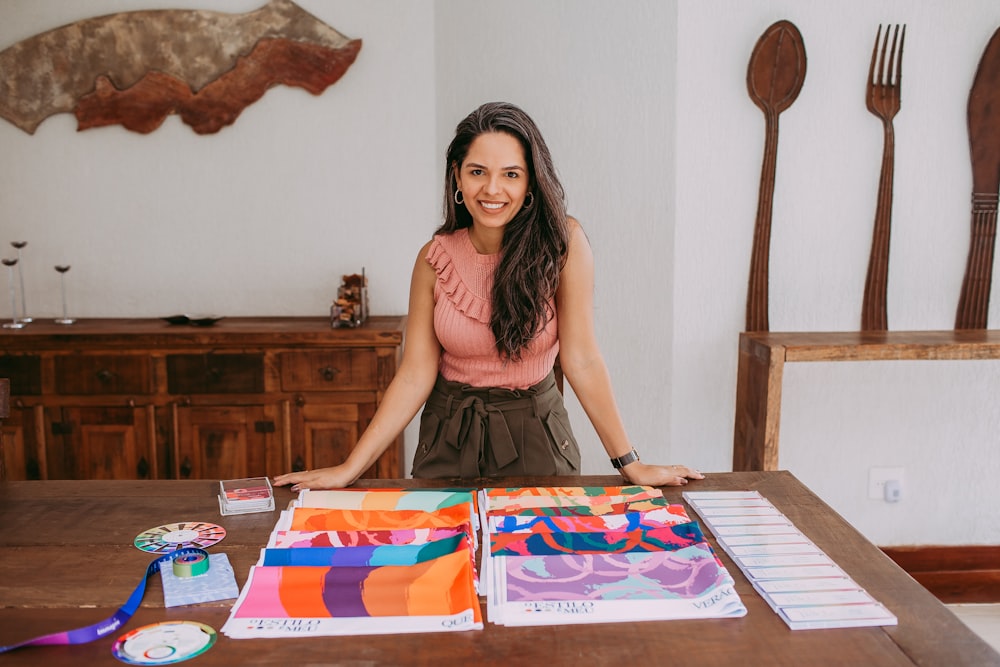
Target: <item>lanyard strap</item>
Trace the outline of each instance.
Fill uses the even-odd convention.
[[[108,635],[125,625],[138,608],[144,595],[148,578],[160,570],[162,564],[171,562],[175,558],[192,554],[202,555],[207,559],[207,552],[198,548],[189,547],[180,549],[156,559],[149,564],[143,577],[127,601],[109,618],[92,625],[67,631],[45,635],[7,646],[0,646],[0,653],[28,646],[54,645],[87,643]]]

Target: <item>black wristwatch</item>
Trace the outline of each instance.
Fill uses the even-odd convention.
[[[640,460],[639,456],[634,447],[630,452],[620,457],[610,459],[612,464],[616,469],[620,469],[632,463]]]

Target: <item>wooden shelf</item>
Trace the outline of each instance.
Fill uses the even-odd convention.
[[[778,470],[781,397],[784,364],[794,362],[876,361],[909,360],[982,360],[1000,359],[1000,330],[976,330],[847,332],[745,332],[740,334],[733,453],[733,471]]]

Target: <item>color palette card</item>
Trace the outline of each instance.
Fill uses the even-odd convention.
[[[689,491],[682,494],[684,499],[704,521],[715,536],[721,548],[730,556],[762,597],[792,630],[807,629],[894,625],[898,623],[896,616],[870,595],[795,526],[782,512],[756,491]]]

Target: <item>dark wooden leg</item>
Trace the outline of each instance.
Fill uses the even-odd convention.
[[[784,360],[784,348],[767,346],[756,342],[741,334],[738,369],[733,452],[733,471],[758,471],[778,469],[778,440],[781,400],[781,388]]]

